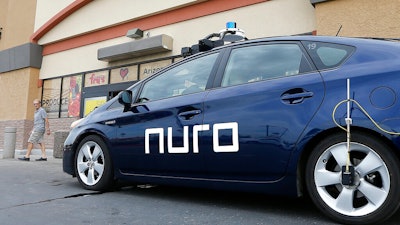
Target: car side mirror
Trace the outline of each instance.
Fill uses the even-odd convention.
[[[122,91],[118,98],[118,102],[124,106],[124,111],[122,112],[126,112],[130,110],[132,102],[132,91],[128,90],[124,90],[126,91]]]

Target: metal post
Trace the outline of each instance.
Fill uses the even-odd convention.
[[[4,136],[4,145],[3,158],[14,158],[15,152],[16,138],[16,134],[17,128],[15,127],[5,127]]]

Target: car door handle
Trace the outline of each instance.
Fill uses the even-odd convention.
[[[178,116],[184,118],[186,120],[192,119],[195,115],[197,115],[201,113],[201,110],[197,110],[199,109],[195,110],[192,110],[179,113]]]
[[[314,93],[303,89],[293,89],[291,90],[290,90],[281,95],[281,99],[284,103],[289,104],[298,104],[304,101],[304,99],[308,98],[313,97]]]

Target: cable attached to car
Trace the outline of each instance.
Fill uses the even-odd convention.
[[[332,118],[334,122],[338,127],[347,132],[347,129],[339,124],[335,119],[335,115],[338,107],[343,104],[347,102],[352,102],[357,105],[360,109],[375,126],[381,131],[388,134],[393,135],[400,135],[400,132],[394,132],[386,130],[379,125],[369,114],[356,100],[352,99],[347,99],[341,101],[335,106],[332,114]]]
[[[334,108],[332,114],[332,118],[335,124],[340,128],[346,132],[347,136],[347,156],[346,165],[342,167],[342,184],[345,185],[350,186],[354,184],[354,168],[351,164],[350,157],[351,133],[350,128],[351,128],[352,120],[350,115],[351,107],[351,103],[356,104],[372,123],[380,130],[385,133],[393,135],[400,135],[400,133],[396,132],[388,131],[381,127],[370,115],[356,100],[350,98],[350,79],[347,79],[347,99],[340,101]],[[345,119],[346,127],[343,126],[338,123],[335,118],[335,115],[338,107],[347,102],[347,115]]]

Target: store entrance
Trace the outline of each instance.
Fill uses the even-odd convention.
[[[124,90],[135,83],[136,82],[123,82],[125,83],[111,84],[106,85],[91,87],[84,87],[82,93],[81,109],[80,113],[80,117],[84,117],[92,111],[97,107],[103,104],[117,95],[120,91]]]

